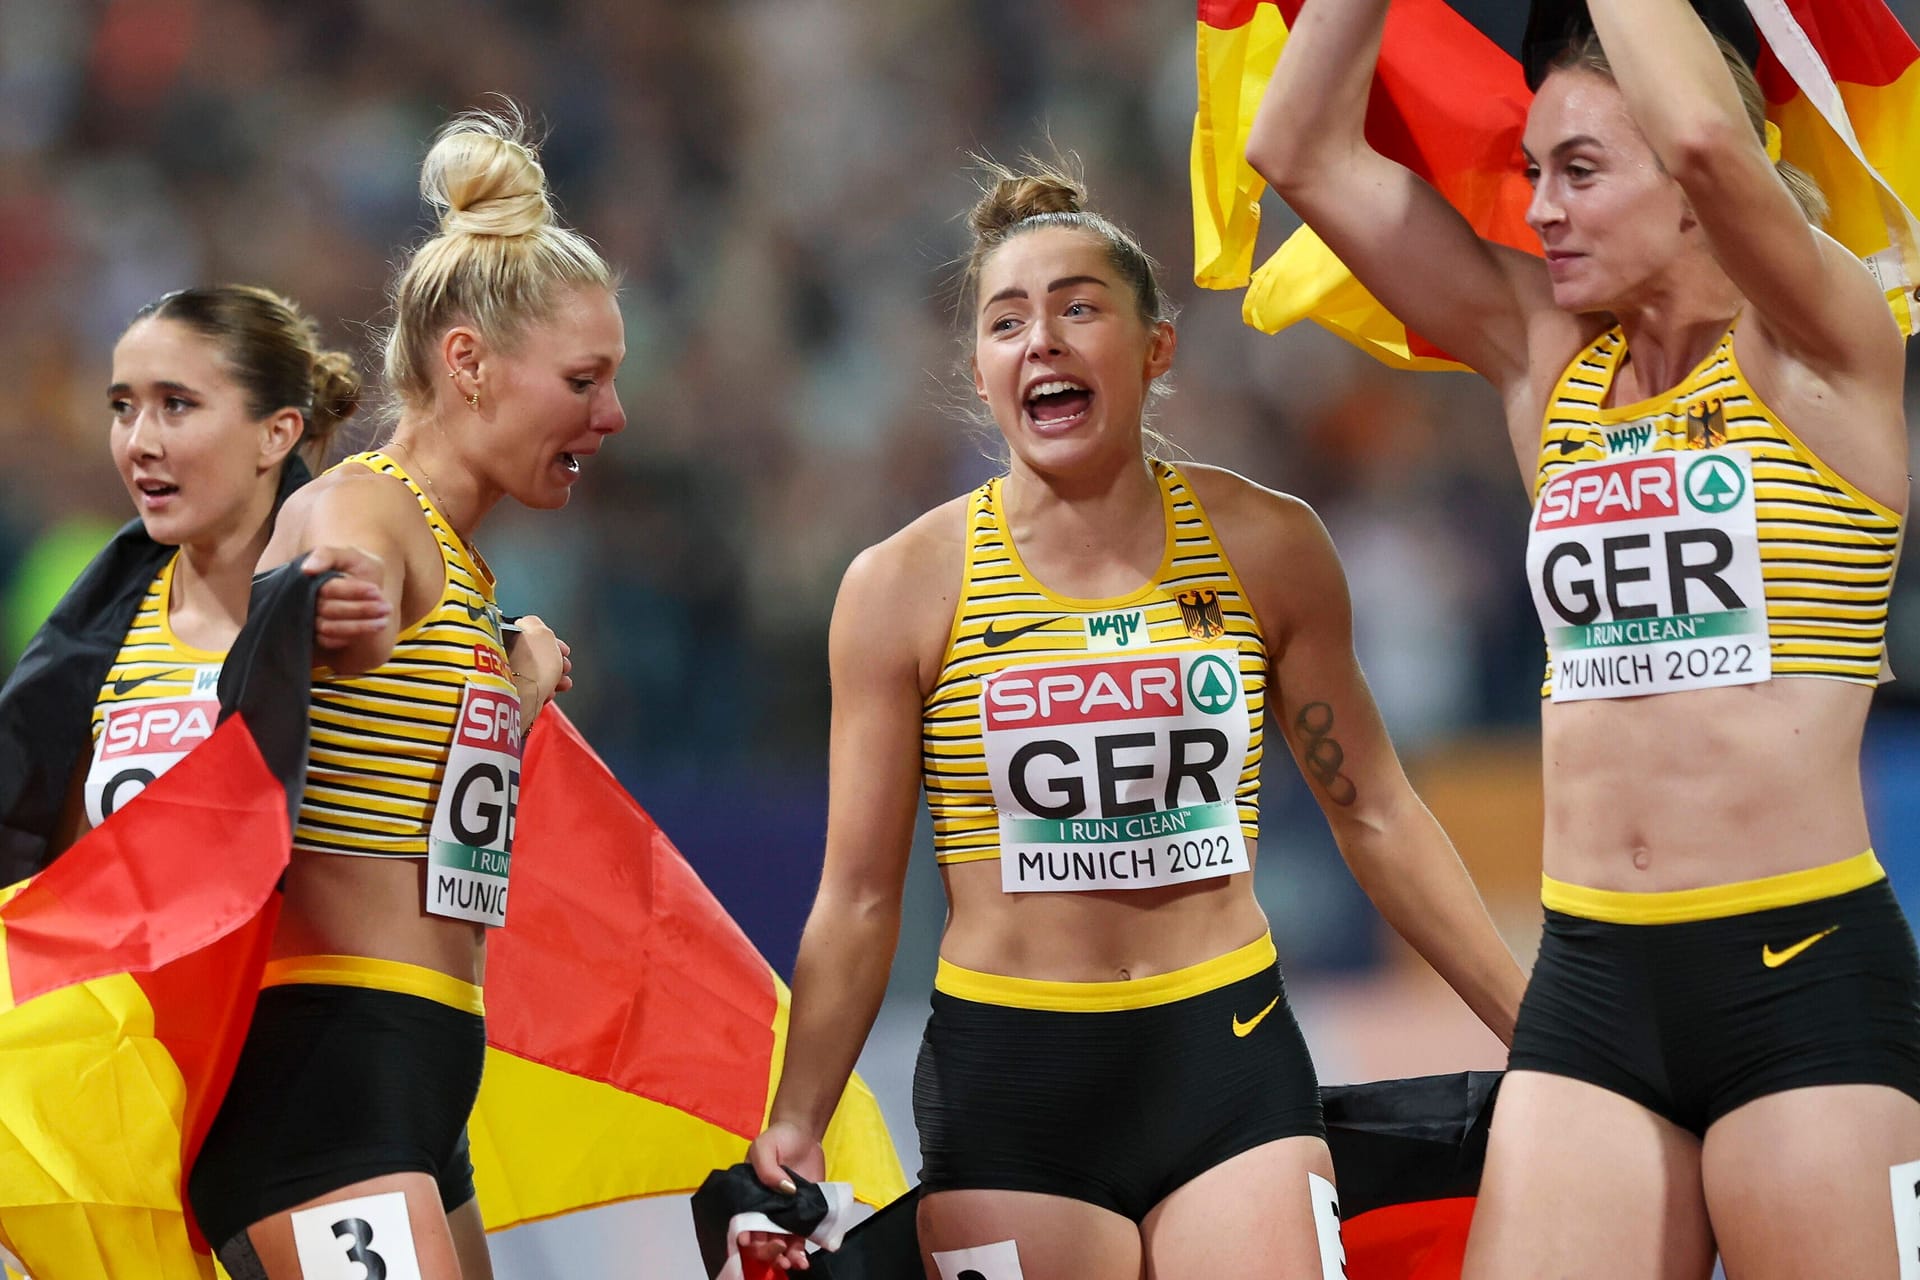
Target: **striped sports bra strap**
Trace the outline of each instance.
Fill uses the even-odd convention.
[[[345,459],[399,480],[407,487],[430,520],[439,523],[445,523],[444,518],[438,511],[433,501],[424,488],[398,460],[381,450],[370,450]]]

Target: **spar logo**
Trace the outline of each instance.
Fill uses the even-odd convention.
[[[1234,668],[1223,658],[1209,653],[1196,659],[1188,670],[1186,683],[1188,695],[1194,706],[1209,714],[1223,714],[1233,709],[1239,698],[1239,685]]]
[[[109,709],[104,719],[100,755],[102,760],[149,754],[184,754],[211,736],[218,711],[218,703],[208,699],[165,699],[129,704]]]
[[[1542,530],[1679,515],[1674,459],[1667,456],[1655,457],[1579,468],[1550,482],[1541,492],[1534,528]],[[1695,467],[1714,461],[1737,474],[1737,467],[1723,459],[1703,458]]]
[[[475,689],[470,694],[461,710],[461,718],[456,728],[456,741],[458,745],[518,754],[521,742],[520,705],[516,696]]]
[[[985,718],[988,729],[1034,728],[1182,715],[1185,709],[1179,659],[1170,657],[1103,661],[1025,669],[1011,668],[986,679],[984,695]]]
[[[1746,478],[1738,466],[1724,457],[1707,455],[1692,463],[1687,470],[1683,487],[1689,502],[1700,511],[1712,514],[1724,512],[1738,505],[1745,495],[1747,484]]]

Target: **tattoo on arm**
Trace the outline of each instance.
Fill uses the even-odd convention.
[[[1340,771],[1344,761],[1344,749],[1332,735],[1334,724],[1334,709],[1326,701],[1315,701],[1304,705],[1296,715],[1294,726],[1304,767],[1333,803],[1344,807],[1352,805],[1357,797],[1356,785]]]

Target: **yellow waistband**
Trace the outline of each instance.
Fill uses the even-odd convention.
[[[285,985],[334,985],[393,992],[427,999],[476,1016],[484,1016],[483,988],[432,969],[403,962],[366,957],[338,955],[309,955],[271,960],[267,964],[261,981],[262,988]]]
[[[1850,892],[1885,879],[1885,873],[1872,849],[1839,862],[1775,876],[1692,889],[1661,892],[1630,892],[1598,889],[1542,878],[1542,903],[1550,910],[1596,921],[1625,924],[1668,924],[1728,917],[1799,904]]]
[[[992,974],[959,967],[942,958],[936,971],[935,989],[955,998],[1007,1007],[1066,1012],[1109,1012],[1168,1004],[1209,992],[1259,973],[1277,962],[1277,954],[1270,933],[1233,951],[1178,970],[1137,979],[1109,981],[1067,982]]]

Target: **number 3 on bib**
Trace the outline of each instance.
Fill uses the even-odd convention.
[[[302,1273],[307,1280],[420,1280],[421,1274],[404,1193],[387,1192],[324,1204],[291,1213],[289,1220]]]
[[[515,694],[469,684],[464,692],[431,829],[426,909],[434,914],[498,927],[505,924],[511,847],[519,790],[521,749],[520,703]]]

